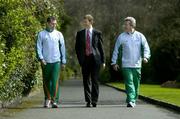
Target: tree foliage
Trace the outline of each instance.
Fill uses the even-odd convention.
[[[72,22],[69,26],[67,30],[68,44],[76,42],[74,41],[77,30],[81,29],[80,22],[85,14],[93,14],[95,21],[94,27],[102,31],[104,38],[104,44],[107,62],[107,68],[103,74],[110,73],[111,76],[110,81],[114,81],[121,79],[119,73],[113,71],[110,65],[110,61],[115,41],[118,35],[123,31],[122,27],[123,23],[123,19],[128,16],[132,16],[136,18],[137,22],[137,30],[143,33],[146,37],[150,45],[152,57],[150,63],[146,65],[144,65],[143,70],[143,80],[141,81],[148,82],[155,82],[160,83],[164,82],[168,80],[179,80],[180,64],[180,39],[179,35],[180,31],[179,27],[180,23],[180,4],[179,0],[69,0],[65,2],[65,7],[67,12],[72,18]],[[73,49],[69,51],[72,55],[72,57],[76,57]],[[71,63],[76,63],[77,65],[72,65],[77,67],[79,64],[73,60]],[[101,79],[107,81],[104,75]]]

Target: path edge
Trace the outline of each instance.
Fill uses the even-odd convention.
[[[167,109],[174,110],[172,111],[180,112],[180,106],[175,105],[161,101],[154,99],[152,99],[152,98],[141,95],[139,95],[139,99],[140,99],[148,103],[163,107]],[[106,86],[113,88],[117,90],[125,93],[126,91],[123,89],[118,88],[113,86],[109,84],[103,84]]]

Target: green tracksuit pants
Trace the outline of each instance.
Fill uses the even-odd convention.
[[[46,101],[46,99],[51,100],[57,103],[59,102],[60,92],[60,88],[59,84],[60,82],[59,78],[60,68],[60,62],[55,62],[57,63],[47,63],[46,65],[42,66],[43,76],[43,86],[45,98]]]
[[[127,97],[126,101],[127,103],[132,102],[136,102],[136,101],[138,97],[139,92],[139,88],[141,77],[141,68],[123,68],[122,71],[125,84],[125,86]]]

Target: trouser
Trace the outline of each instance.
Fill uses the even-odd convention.
[[[141,68],[122,68],[123,77],[125,82],[125,86],[127,97],[126,101],[127,103],[132,102],[136,102],[137,99],[139,94],[139,88],[141,77]]]
[[[42,66],[43,76],[43,86],[45,98],[46,101],[46,99],[51,100],[54,102],[58,103],[59,102],[60,92],[60,88],[59,84],[60,82],[59,78],[60,68],[60,62],[55,62],[57,63],[47,63],[46,65]]]
[[[86,56],[85,61],[82,66],[82,70],[83,80],[84,89],[85,101],[88,103],[97,103],[99,95],[99,85],[98,81],[100,68],[100,64],[96,64],[95,59],[94,61],[94,56],[92,55],[88,56]]]

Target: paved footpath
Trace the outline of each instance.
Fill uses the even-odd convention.
[[[62,84],[61,89],[61,103],[59,108],[57,109],[48,109],[42,108],[43,100],[43,93],[41,92],[30,97],[29,97],[23,101],[23,104],[17,107],[7,109],[5,113],[0,113],[0,119],[180,119],[180,114],[174,112],[154,105],[148,104],[140,100],[138,100],[137,105],[135,108],[126,108],[125,99],[126,95],[125,94],[114,89],[106,86],[101,85],[100,88],[100,96],[98,106],[97,108],[86,108],[85,106],[82,82],[81,80],[67,80]]]

